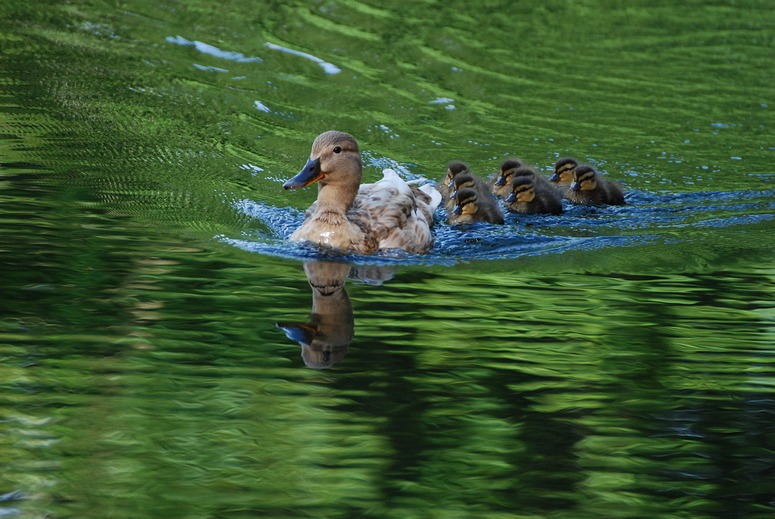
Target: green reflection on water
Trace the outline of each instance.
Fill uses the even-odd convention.
[[[339,0],[327,3],[20,3],[2,4],[0,179],[2,310],[0,316],[1,514],[29,517],[764,517],[773,513],[773,313],[771,128],[773,12],[768,2],[666,2],[368,3]],[[369,180],[386,165],[404,165],[407,174],[436,178],[447,161],[463,157],[484,173],[515,152],[546,169],[558,155],[575,154],[644,195],[720,193],[706,198],[654,199],[653,206],[692,206],[683,222],[606,219],[604,211],[578,217],[589,224],[514,226],[537,235],[658,236],[633,245],[431,266],[393,265],[383,284],[345,283],[354,318],[348,351],[327,370],[307,369],[299,348],[274,323],[308,323],[315,299],[300,262],[241,251],[215,238],[222,235],[284,247],[283,221],[259,220],[235,208],[241,199],[262,202],[280,220],[311,202],[314,192],[284,193],[278,186],[303,164],[315,134],[332,126],[356,134],[363,145]],[[441,225],[441,241],[481,245],[480,234],[459,235]],[[266,47],[267,42],[309,54],[343,71],[327,75],[320,62]],[[226,59],[212,48],[264,61]]]

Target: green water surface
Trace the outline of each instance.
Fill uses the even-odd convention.
[[[360,1],[0,1],[0,516],[27,518],[608,518],[765,518],[775,514],[775,153],[775,9],[765,0]],[[368,182],[391,166],[406,178],[438,179],[450,160],[464,160],[481,175],[491,173],[505,157],[520,156],[546,172],[558,157],[574,155],[625,186],[628,204],[620,208],[574,208],[555,218],[508,216],[506,225],[454,228],[437,216],[436,247],[425,257],[329,257],[287,241],[317,190],[283,191],[281,185],[304,165],[315,135],[330,128],[350,132],[360,141]],[[310,322],[326,332],[304,347],[283,332]],[[329,296],[314,291],[322,279],[341,288]]]

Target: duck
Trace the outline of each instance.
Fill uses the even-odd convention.
[[[573,178],[573,171],[579,164],[575,158],[569,157],[564,157],[557,160],[554,166],[554,174],[548,179],[556,188],[563,191],[571,185]]]
[[[385,169],[381,180],[372,184],[362,184],[362,161],[357,140],[350,134],[334,130],[321,133],[313,142],[309,160],[301,171],[282,186],[287,190],[306,187],[318,181],[318,198],[306,213],[304,221],[291,235],[290,241],[311,243],[321,248],[368,254],[397,249],[414,254],[423,254],[433,247],[434,239],[431,230],[435,211],[441,201],[441,194],[428,184],[419,187],[406,183],[393,169]]]
[[[519,176],[514,178],[511,185],[511,194],[505,201],[508,212],[527,214],[559,214],[563,211],[560,193],[556,189],[549,187],[537,186],[533,179],[528,176]]]
[[[621,187],[617,183],[608,181],[600,177],[592,166],[586,165],[579,165],[574,169],[573,176],[573,180],[568,190],[565,193],[563,197],[576,204],[589,204],[622,205],[625,203],[623,193]]]
[[[453,183],[454,179],[458,174],[465,173],[470,173],[469,169],[466,163],[458,161],[452,161],[447,167],[446,173],[438,183],[438,191],[443,195],[441,196],[449,201],[449,196],[453,190]]]
[[[497,173],[496,173],[491,177],[493,194],[499,198],[504,199],[510,195],[510,185],[516,170],[525,166],[525,164],[522,160],[517,158],[518,159],[507,159],[502,162]]]
[[[454,210],[449,213],[449,224],[463,224],[472,223],[478,221],[501,225],[505,222],[501,211],[498,207],[495,199],[491,196],[484,196],[480,197],[476,190],[470,187],[466,187],[459,190],[456,195],[457,204]]]
[[[460,173],[454,177],[451,190],[445,206],[448,211],[453,210],[456,206],[456,196],[458,191],[464,188],[471,188],[475,190],[480,197],[491,198],[493,197],[490,187],[485,180],[482,179],[471,173]]]

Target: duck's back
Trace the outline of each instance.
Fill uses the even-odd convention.
[[[622,205],[625,203],[623,193],[618,184],[608,181],[604,179],[598,178],[596,188],[588,191],[574,191],[569,189],[565,193],[564,197],[572,202],[580,204],[607,205]]]
[[[610,181],[605,181],[602,186],[605,191],[606,204],[613,205],[623,205],[625,204],[623,192],[621,188],[618,183]]]
[[[563,211],[560,193],[557,189],[552,186],[544,188],[540,188],[537,190],[536,199],[540,204],[540,212],[544,214],[561,214]]]
[[[411,253],[424,253],[434,245],[431,230],[434,212],[441,200],[441,195],[430,186],[419,188],[407,184],[392,170],[383,170],[384,178],[376,183],[361,185],[357,196],[348,213],[348,219],[359,227],[367,237],[366,250],[371,251],[399,248]]]

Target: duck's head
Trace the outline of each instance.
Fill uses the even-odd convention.
[[[511,195],[504,201],[507,203],[512,203],[516,202],[521,203],[527,203],[532,201],[535,197],[535,188],[533,180],[527,176],[517,176],[513,181],[511,185]]]
[[[359,185],[361,180],[362,166],[358,143],[352,135],[337,131],[329,131],[319,135],[313,143],[309,160],[303,169],[283,186],[285,190],[305,187],[317,181],[322,185],[334,184],[350,184]]]
[[[473,188],[475,184],[475,179],[471,174],[467,173],[460,173],[454,177],[453,182],[453,190],[450,196],[451,199],[455,199],[458,191],[464,188]]]
[[[507,159],[500,164],[499,171],[499,175],[494,185],[497,186],[504,186],[509,184],[512,180],[516,170],[524,166],[523,162],[518,159]]]
[[[593,167],[586,165],[581,165],[574,169],[572,182],[570,189],[574,191],[588,191],[596,189],[596,172]]]
[[[548,180],[551,182],[561,182],[565,183],[573,181],[573,171],[578,166],[578,162],[574,158],[568,157],[558,159],[554,166],[554,175]]]
[[[456,207],[451,213],[455,215],[474,215],[478,210],[478,197],[476,191],[471,188],[463,188],[458,192],[456,197],[457,203]]]
[[[457,175],[464,173],[469,173],[468,167],[464,162],[455,161],[450,163],[447,167],[447,173],[445,179],[448,188],[453,188],[453,182]]]

